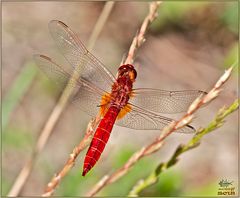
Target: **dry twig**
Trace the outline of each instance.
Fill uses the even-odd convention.
[[[87,195],[88,196],[93,196],[106,186],[114,182],[127,173],[130,169],[132,167],[142,158],[155,152],[159,150],[163,144],[163,140],[176,130],[181,128],[190,123],[193,117],[193,114],[202,106],[207,104],[219,95],[220,92],[223,85],[227,80],[229,78],[232,71],[232,67],[230,67],[220,78],[214,86],[209,92],[209,93],[203,96],[198,97],[190,106],[188,109],[187,113],[181,118],[177,121],[172,122],[171,124],[163,129],[159,138],[158,138],[147,146],[144,147],[132,155],[132,156],[125,164],[125,165],[112,174],[110,175],[105,175],[92,189]]]
[[[235,100],[229,107],[225,107],[225,106],[219,110],[214,119],[204,128],[199,128],[192,138],[185,144],[183,145],[179,145],[175,151],[170,158],[170,159],[165,162],[160,163],[151,174],[147,177],[138,181],[132,188],[128,195],[128,196],[133,197],[137,197],[139,194],[141,192],[152,185],[158,182],[160,175],[165,171],[176,164],[179,160],[179,156],[188,151],[199,146],[201,141],[204,136],[212,132],[220,127],[224,124],[225,120],[225,118],[238,109],[240,100]]]
[[[158,2],[154,2],[150,3],[149,12],[147,16],[145,18],[142,24],[140,29],[137,33],[135,37],[134,37],[131,45],[129,49],[128,55],[125,61],[124,60],[124,64],[132,64],[134,60],[136,53],[136,52],[145,41],[145,37],[144,39],[147,30],[150,25],[154,20],[157,16],[157,11],[159,6],[161,2],[162,1],[156,1]]]
[[[53,130],[53,129],[61,115],[61,114],[66,106],[69,98],[71,94],[73,88],[72,87],[74,86],[68,84],[64,90],[61,96],[49,117],[38,139],[32,155],[30,159],[24,166],[15,181],[8,195],[9,196],[13,197],[14,196],[18,196],[23,187],[27,180],[30,174],[37,157],[39,154],[43,149],[49,137]],[[114,2],[107,2],[105,5],[103,10],[96,24],[88,43],[88,49],[91,50],[108,17],[111,11],[114,4]],[[82,149],[82,145],[85,144],[81,142],[79,145],[80,147],[74,151],[78,151],[75,153],[77,156]],[[86,133],[86,135],[83,140],[86,140],[90,135],[88,134],[92,131],[91,130]],[[96,117],[95,121],[95,123],[91,122],[93,125],[97,123],[97,119]],[[73,74],[73,77],[76,78],[76,74]]]
[[[51,181],[48,184],[45,190],[45,193],[41,196],[46,197],[51,196],[54,192],[54,191],[60,182],[60,181],[71,169],[74,166],[76,158],[77,158],[81,151],[85,149],[89,144],[92,138],[92,136],[94,132],[98,122],[101,119],[98,116],[90,122],[89,123],[84,137],[77,147],[74,148],[68,160],[61,171],[53,177]]]

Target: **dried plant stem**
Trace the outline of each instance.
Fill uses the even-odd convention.
[[[8,196],[18,196],[23,187],[27,180],[30,174],[37,157],[41,151],[42,151],[60,116],[66,106],[67,103],[72,91],[73,87],[72,85],[68,84],[64,90],[60,98],[49,117],[38,139],[32,155],[29,161],[26,163],[17,177],[9,193],[8,192]],[[92,33],[91,39],[90,40],[88,49],[91,50],[95,42],[105,23],[112,9],[114,3],[112,2],[107,2],[104,7]],[[76,79],[77,74],[74,73],[72,79]],[[70,81],[72,81],[71,78]]]
[[[141,45],[145,42],[145,38],[144,37],[148,28],[150,25],[154,20],[157,16],[157,11],[159,6],[161,2],[159,1],[154,2],[150,3],[149,12],[148,14],[145,18],[141,26],[140,31],[138,31],[136,35],[133,39],[132,43],[129,49],[128,55],[125,61],[124,60],[124,64],[132,64],[136,55],[136,53],[137,49],[141,47]]]
[[[130,192],[128,196],[134,196],[134,197],[138,196],[140,192],[152,185],[158,182],[159,177],[161,173],[165,171],[169,168],[177,163],[180,155],[200,145],[200,142],[203,137],[204,136],[209,133],[220,127],[224,124],[224,119],[229,115],[238,109],[239,105],[239,100],[236,100],[235,102],[231,104],[228,108],[224,107],[219,110],[215,118],[209,123],[207,127],[199,129],[192,138],[192,139],[188,141],[185,145],[179,145],[169,160],[165,162],[159,164],[155,169],[149,176],[144,179],[143,179],[136,183]]]
[[[188,124],[189,124],[193,117],[193,113],[194,113],[202,106],[207,104],[219,95],[220,92],[223,85],[227,80],[229,78],[232,71],[232,67],[230,67],[220,78],[214,86],[209,92],[209,93],[203,96],[198,97],[190,106],[188,109],[187,113],[183,116],[177,121],[172,122],[169,126],[165,127],[162,131],[160,137],[155,140],[147,146],[144,147],[138,151],[134,154],[132,156],[125,164],[125,165],[112,174],[110,175],[106,175],[91,189],[87,195],[88,196],[93,196],[102,189],[108,185],[114,182],[127,173],[130,169],[132,167],[142,158],[155,152],[159,150],[163,144],[163,140],[176,130],[181,128]]]
[[[100,116],[98,116],[90,122],[89,123],[84,137],[81,141],[77,147],[75,147],[70,155],[70,156],[63,168],[58,174],[56,174],[48,184],[45,190],[45,193],[41,196],[46,197],[51,196],[54,192],[55,189],[60,182],[60,181],[71,169],[74,165],[76,159],[82,150],[84,150],[89,144],[91,140],[98,123],[100,120]]]
[[[92,50],[97,39],[99,35],[102,30],[102,29],[110,14],[115,3],[114,1],[108,1],[110,2],[106,2],[106,3],[97,22],[94,27],[94,30],[93,30],[88,42],[87,48],[90,52]]]

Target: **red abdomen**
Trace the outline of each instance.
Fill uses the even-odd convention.
[[[114,106],[111,106],[108,110],[104,117],[99,124],[86,155],[84,160],[84,164],[83,171],[82,175],[85,176],[88,171],[94,166],[100,157],[103,151],[108,140],[114,124],[120,110],[120,109]]]

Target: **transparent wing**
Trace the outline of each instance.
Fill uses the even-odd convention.
[[[131,108],[127,114],[121,119],[117,121],[116,122],[117,125],[133,129],[142,130],[159,130],[163,129],[166,125],[170,124],[170,123],[175,120],[159,115],[143,110],[139,107],[131,105],[130,104]],[[176,132],[185,133],[191,133],[195,132],[195,130],[192,126],[188,125],[184,127],[176,131]]]
[[[71,98],[71,101],[78,107],[82,110],[89,114],[91,116],[96,116],[99,110],[99,103],[100,105],[102,95],[108,93],[91,84],[83,79],[79,78],[80,79],[73,79],[70,84],[70,85],[74,90],[73,89],[73,94]],[[50,58],[46,56],[42,55],[34,55],[34,59],[36,63],[43,72],[54,82],[59,86],[62,88],[66,86],[68,82],[72,75],[72,71],[67,71],[61,66],[56,63]]]
[[[81,74],[81,78],[91,83],[100,88],[105,90],[110,91],[112,85],[115,80],[113,76],[100,61],[91,54],[85,47],[74,32],[65,24],[60,21],[54,20],[49,22],[49,30],[59,49],[66,59],[74,69],[77,67]]]
[[[99,110],[99,106],[101,102],[102,96],[90,88],[85,86],[82,86],[78,91],[74,97],[73,96],[72,103],[74,104],[83,111],[85,112],[92,117],[94,117],[98,114]]]
[[[69,79],[72,74],[72,71],[67,71],[62,67],[56,63],[50,58],[44,55],[36,54],[33,57],[35,62],[40,69],[55,83],[61,88],[64,88],[66,85]],[[81,83],[80,82],[80,86],[79,85],[79,83],[76,83],[76,87],[80,87]]]
[[[141,88],[139,89],[134,89],[133,92],[133,97],[128,101],[131,103],[149,111],[152,111],[158,113],[178,113],[186,111],[189,106],[194,100],[195,99],[202,94],[206,94],[205,92],[197,90],[172,91],[168,91],[156,89]]]

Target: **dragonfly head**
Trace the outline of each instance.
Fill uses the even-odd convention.
[[[129,76],[130,77],[131,81],[135,81],[136,77],[137,77],[137,73],[133,66],[134,65],[128,64],[124,65],[123,65],[119,67],[118,72],[118,77],[127,76]]]

